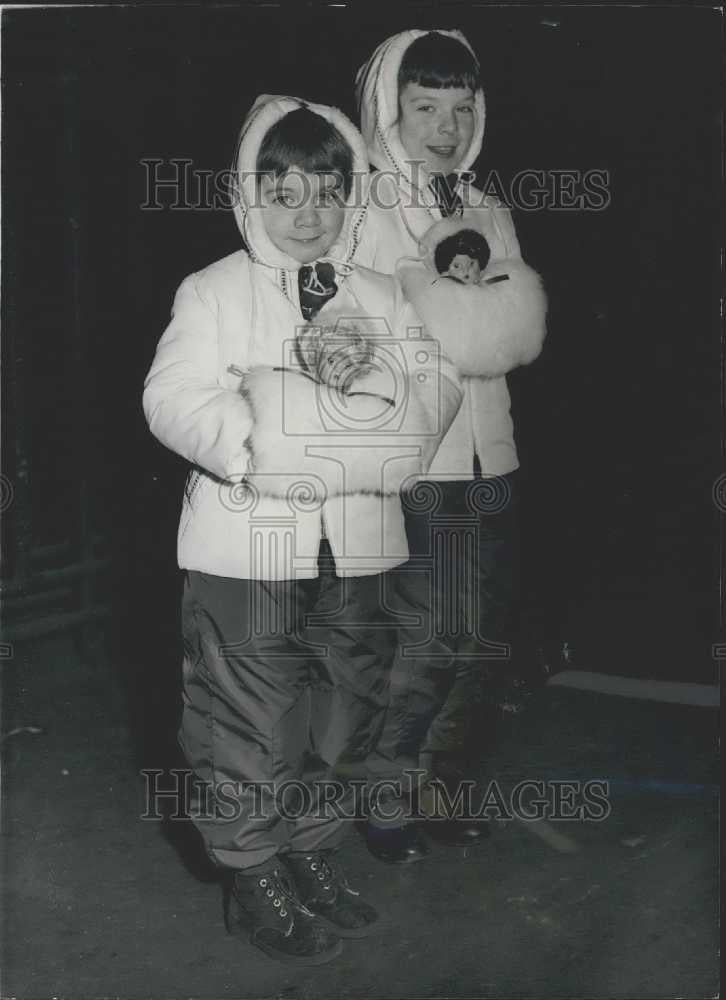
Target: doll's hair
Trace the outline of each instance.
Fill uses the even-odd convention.
[[[432,31],[417,38],[405,51],[398,71],[398,93],[409,83],[424,87],[440,89],[447,88],[455,88],[470,89],[473,93],[480,88],[480,75],[477,61],[469,49],[456,39],[436,31]]]
[[[265,174],[277,177],[285,174],[292,167],[297,167],[306,173],[315,174],[332,174],[340,179],[346,200],[352,188],[353,172],[353,155],[351,147],[336,127],[320,115],[306,108],[300,108],[285,115],[270,128],[262,140],[256,162],[256,168],[259,175]]]
[[[437,245],[434,252],[434,263],[438,274],[446,274],[455,256],[462,254],[477,260],[482,271],[486,268],[490,255],[489,245],[485,237],[477,231],[472,229],[462,229],[440,241]]]

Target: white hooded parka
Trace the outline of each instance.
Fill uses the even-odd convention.
[[[356,74],[356,90],[362,130],[371,165],[377,169],[372,178],[369,217],[357,259],[367,266],[393,275],[403,258],[423,258],[423,240],[442,216],[424,170],[419,166],[412,165],[399,137],[398,69],[409,45],[429,32],[413,28],[385,40]],[[498,336],[506,338],[510,327],[514,338],[541,345],[545,328],[546,302],[536,275],[523,263],[509,209],[467,182],[469,171],[481,150],[485,121],[485,101],[481,88],[475,93],[475,124],[470,146],[457,169],[457,190],[464,204],[463,215],[457,222],[480,231],[489,242],[492,269],[499,264],[510,273],[510,282],[500,300],[505,305],[497,314]],[[519,466],[510,411],[510,398],[506,380],[494,366],[495,376],[487,374],[463,377],[464,401],[430,468],[427,478],[442,480],[472,477],[474,454],[478,457],[483,475],[505,475]],[[452,37],[474,52],[465,37],[458,31],[439,32]],[[531,317],[532,336],[522,335],[522,316]],[[518,355],[531,360],[534,350]]]
[[[455,369],[424,336],[419,319],[392,278],[357,266],[354,260],[367,211],[367,190],[356,182],[348,200],[341,235],[326,257],[335,265],[338,292],[319,313],[375,318],[389,353],[401,359],[395,414],[366,432],[339,420],[321,405],[318,385],[294,373],[272,373],[272,368],[288,366],[296,329],[302,325],[296,275],[301,264],[281,252],[268,238],[257,196],[256,161],[262,139],[273,123],[303,105],[331,122],[351,146],[358,182],[367,172],[367,152],[358,131],[340,111],[286,97],[260,98],[244,122],[238,145],[236,219],[250,253],[241,250],[184,279],[175,296],[171,320],[160,341],[144,387],[143,406],[151,431],[161,442],[193,464],[184,493],[178,536],[178,563],[181,568],[232,578],[274,580],[317,577],[317,556],[323,529],[328,537],[340,577],[380,573],[409,558],[398,487],[426,469],[463,398]],[[265,368],[256,393],[240,393],[241,374]]]

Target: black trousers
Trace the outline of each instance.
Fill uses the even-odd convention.
[[[421,750],[458,751],[469,741],[482,686],[489,674],[506,668],[516,627],[519,565],[517,518],[517,472],[505,476],[456,482],[422,482],[406,501],[406,523],[411,559],[395,572],[399,614],[408,614],[408,623],[398,628],[399,643],[391,674],[389,703],[380,740],[366,763],[370,780],[399,779],[406,768],[418,768]]]
[[[237,580],[188,571],[183,596],[183,713],[179,740],[194,776],[191,817],[202,834],[209,855],[217,865],[239,869],[257,865],[280,853],[335,847],[344,836],[352,806],[349,790],[330,799],[335,767],[341,758],[365,760],[379,736],[388,699],[389,671],[395,651],[395,628],[385,590],[389,573],[344,579],[336,576],[326,541],[321,544],[320,578],[295,581]],[[325,797],[335,806],[324,808]]]

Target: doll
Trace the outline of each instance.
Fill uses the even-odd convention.
[[[499,274],[486,278],[481,277],[491,257],[488,241],[482,234],[473,229],[461,229],[437,243],[434,252],[434,263],[439,275],[466,285],[475,284],[493,284],[510,279],[508,274]]]
[[[462,229],[443,239],[436,246],[434,252],[434,261],[437,272],[443,277],[447,277],[464,284],[479,284],[480,278],[490,259],[489,244],[483,235],[472,229]]]
[[[442,351],[456,366],[461,376],[498,378],[519,366],[530,363],[540,354],[545,334],[545,295],[539,275],[518,257],[493,259],[485,236],[470,225],[448,218],[432,225],[420,243],[421,258],[401,258],[396,271],[407,299],[411,302],[431,337],[439,342]]]

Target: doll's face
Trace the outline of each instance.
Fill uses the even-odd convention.
[[[456,254],[452,260],[448,269],[447,274],[465,284],[474,284],[479,282],[481,274],[481,268],[477,260],[465,254]]]

